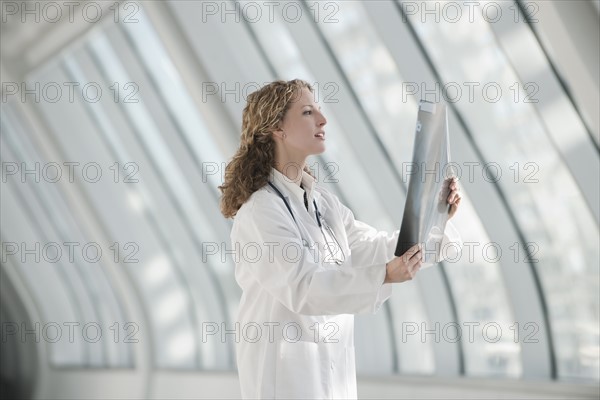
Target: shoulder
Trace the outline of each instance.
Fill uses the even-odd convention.
[[[251,194],[249,198],[240,208],[234,218],[231,233],[231,239],[237,241],[254,240],[258,237],[264,237],[264,235],[281,235],[293,232],[298,228],[290,224],[291,218],[283,200],[276,194],[269,191],[264,187]]]
[[[330,210],[335,210],[338,212],[342,211],[343,206],[339,199],[337,195],[332,192],[321,185],[315,185],[315,191],[321,196],[318,202],[320,208],[326,208]]]
[[[328,201],[335,200],[339,201],[336,195],[324,187],[323,185],[317,184],[314,190],[320,194],[322,198],[328,200]]]
[[[267,189],[267,184],[265,186],[255,191],[239,209],[234,219],[234,223],[240,220],[255,220],[265,216],[265,214],[278,214],[282,208],[285,210],[285,204],[278,196]]]

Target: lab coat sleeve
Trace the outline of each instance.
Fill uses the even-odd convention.
[[[348,240],[352,262],[350,266],[355,268],[363,266],[374,265],[382,265],[384,271],[387,263],[393,259],[397,241],[399,236],[399,229],[391,233],[383,231],[379,231],[373,227],[361,221],[355,219],[353,212],[339,201],[336,196],[336,202],[339,208]],[[393,283],[384,283],[377,294],[377,302],[382,303],[392,296],[393,290]]]
[[[264,289],[287,308],[293,312],[309,315],[320,315],[374,313],[378,310],[385,299],[380,293],[385,276],[385,263],[376,262],[347,266],[348,261],[342,266],[323,265],[318,258],[303,245],[299,231],[286,209],[264,202],[256,201],[242,213],[235,217],[241,219],[235,226],[231,236],[233,245],[242,249],[254,247],[259,257],[245,257],[240,267],[249,268],[250,272]]]
[[[399,230],[389,233],[384,231],[380,231],[365,223],[355,219],[353,212],[337,200],[341,211],[348,239],[348,243],[352,253],[353,259],[353,265],[367,265],[380,262],[386,263],[395,257],[395,251],[399,235]],[[431,262],[422,264],[421,269],[430,267],[443,260],[455,260],[462,249],[463,244],[459,233],[455,226],[449,220],[446,225],[442,240],[440,256],[435,263]],[[384,286],[392,284],[385,284]]]
[[[379,263],[385,264],[394,258],[394,254],[399,234],[399,230],[390,233],[383,231],[379,231],[373,227],[361,221],[355,219],[353,212],[338,200],[338,204],[340,208],[353,261],[353,266],[369,265]]]

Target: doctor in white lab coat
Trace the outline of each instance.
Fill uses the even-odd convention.
[[[243,114],[242,141],[238,151],[226,168],[221,208],[225,217],[235,217],[230,239],[235,250],[236,280],[242,290],[236,325],[236,356],[242,398],[357,399],[354,339],[354,314],[377,312],[391,294],[393,284],[412,279],[422,266],[422,255],[417,244],[400,257],[393,256],[399,232],[383,232],[355,219],[353,214],[336,196],[319,186],[305,165],[306,157],[325,151],[325,118],[315,101],[310,84],[300,80],[274,82],[249,95]],[[457,183],[453,181],[448,199],[452,217],[461,203]],[[452,224],[448,223],[443,241],[461,241]]]

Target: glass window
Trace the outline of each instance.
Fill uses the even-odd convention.
[[[39,261],[35,259],[35,254],[29,254],[24,261],[18,256],[12,260],[34,294],[44,320],[38,321],[39,327],[26,327],[33,330],[38,339],[47,342],[51,362],[54,366],[121,367],[132,367],[132,349],[125,346],[123,342],[111,340],[110,327],[124,327],[126,319],[103,266],[106,262],[89,262],[84,259],[82,249],[86,244],[94,245],[81,230],[70,209],[58,182],[53,180],[60,169],[55,161],[49,161],[39,154],[29,136],[31,129],[25,117],[10,103],[3,106],[2,130],[3,161],[17,163],[20,169],[32,171],[24,180],[18,172],[7,184],[15,186],[10,199],[19,201],[11,204],[18,209],[13,214],[10,201],[2,206],[12,210],[5,217],[15,214],[23,217],[19,223],[4,222],[12,228],[6,232],[6,241],[16,240],[16,235],[27,235],[30,240],[16,241],[32,251],[39,245]],[[94,339],[97,332],[103,332],[98,340],[84,340],[84,333],[86,338]],[[70,243],[71,250],[64,243]],[[60,338],[54,341],[55,334]]]
[[[77,95],[73,102],[61,101],[41,105],[40,110],[53,137],[67,160],[85,160],[97,162],[110,174],[109,167],[115,165],[119,168],[119,181],[102,180],[93,185],[77,182],[97,214],[98,221],[111,239],[122,246],[131,242],[130,248],[120,248],[124,255],[134,255],[135,262],[129,263],[120,260],[120,267],[125,269],[144,305],[149,325],[145,338],[147,343],[151,341],[151,361],[159,368],[232,369],[231,343],[200,343],[204,322],[229,321],[227,304],[234,296],[224,296],[221,279],[231,279],[230,288],[234,285],[230,268],[225,272],[220,263],[207,262],[204,254],[203,243],[220,243],[218,225],[211,218],[219,218],[219,223],[227,224],[218,213],[216,186],[218,176],[207,176],[209,182],[200,187],[192,186],[191,182],[200,181],[200,170],[192,155],[200,153],[202,158],[212,161],[221,159],[221,153],[208,136],[202,120],[181,83],[161,44],[153,33],[146,16],[141,12],[135,15],[140,21],[125,28],[111,23],[100,24],[47,65],[30,76],[30,80],[65,82],[94,82],[104,89],[105,96],[93,103]],[[149,61],[148,48],[154,52],[153,66],[144,65]],[[123,176],[133,177],[133,182],[123,182]]]
[[[473,134],[473,140],[487,160],[497,162],[506,174],[498,182],[527,241],[535,243],[537,250],[534,257],[539,260],[534,265],[541,279],[548,310],[560,377],[599,379],[599,301],[598,296],[599,268],[598,227],[572,175],[553,142],[549,129],[556,129],[545,124],[531,102],[523,101],[532,97],[532,91],[527,89],[499,44],[490,23],[483,18],[462,18],[453,23],[441,17],[439,24],[431,18],[422,21],[419,15],[409,15],[409,19],[438,70],[443,82],[477,82],[481,84],[474,93],[478,96],[472,103],[464,97],[452,99]],[[558,116],[567,115],[570,120],[577,118],[567,102],[562,101],[563,94],[556,91],[553,109],[546,111]],[[565,139],[571,136],[570,129],[580,129],[583,124],[579,120],[567,127],[562,120],[559,126]],[[531,68],[549,68],[537,57],[530,58]],[[540,49],[522,49],[522,55],[537,54]],[[480,90],[486,85],[501,89]],[[479,7],[474,15],[482,16]]]

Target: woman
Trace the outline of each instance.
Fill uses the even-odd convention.
[[[324,153],[326,119],[315,102],[311,85],[301,80],[274,82],[249,95],[243,113],[241,146],[226,169],[221,202],[222,213],[229,219],[235,216],[231,236],[233,247],[236,251],[236,279],[243,291],[239,307],[236,329],[239,339],[235,347],[242,398],[357,398],[354,341],[354,314],[376,312],[391,295],[393,283],[412,279],[422,266],[422,254],[417,244],[400,257],[393,257],[399,231],[389,234],[354,219],[353,213],[339,201],[337,197],[318,185],[305,163],[307,156]],[[451,182],[450,217],[455,214],[460,201],[456,182]]]

